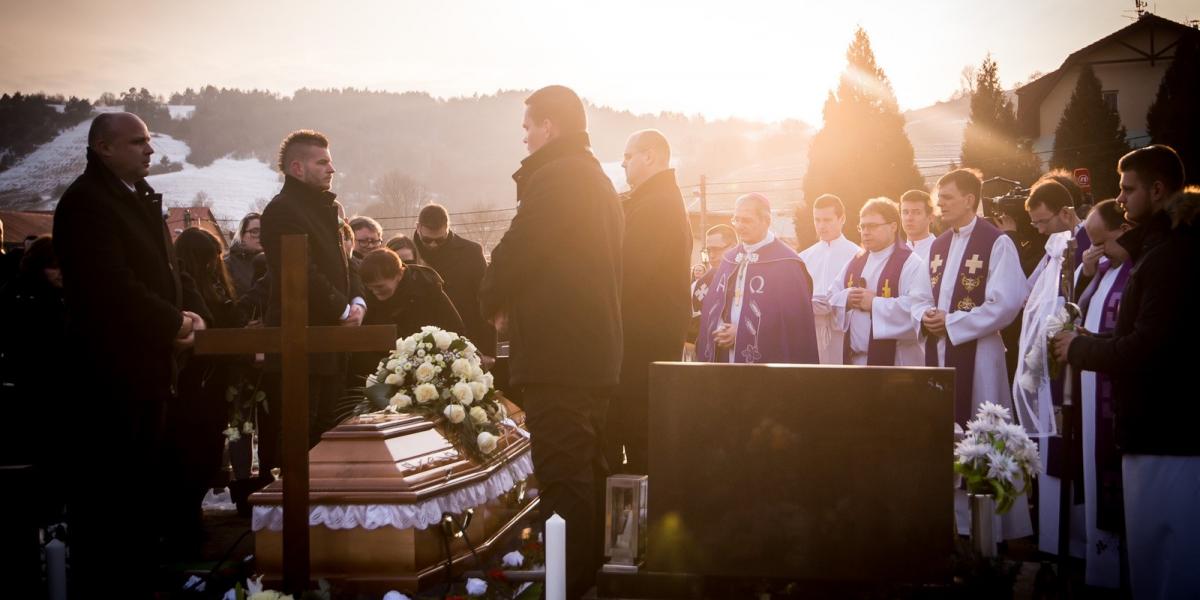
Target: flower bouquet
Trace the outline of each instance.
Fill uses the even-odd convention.
[[[499,391],[494,388],[492,374],[483,371],[479,354],[475,346],[466,338],[433,326],[426,326],[416,334],[397,340],[396,349],[380,362],[376,372],[368,376],[364,393],[370,405],[378,412],[398,414],[415,414],[440,422],[443,432],[452,443],[473,459],[483,463],[495,452],[501,435],[499,426],[508,418]]]
[[[967,423],[967,429],[962,440],[956,443],[954,471],[965,479],[968,492],[972,494],[993,494],[996,499],[996,513],[1003,514],[1010,509],[1017,497],[1025,492],[1041,466],[1037,446],[1028,436],[1022,426],[1011,422],[1010,410],[992,403],[984,403],[980,408],[975,419]]]

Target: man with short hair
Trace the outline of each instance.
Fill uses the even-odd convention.
[[[382,247],[383,242],[383,228],[378,221],[368,216],[362,215],[356,215],[348,221],[354,237],[354,247],[351,257],[360,261],[369,253]]]
[[[840,198],[831,194],[823,194],[813,202],[813,221],[819,240],[799,254],[812,277],[813,295],[811,304],[814,314],[817,340],[821,364],[841,364],[843,357],[843,335],[836,330],[833,313],[828,301],[827,293],[836,276],[861,249],[842,234],[846,220],[844,206]]]
[[[933,242],[929,264],[934,304],[922,318],[922,329],[926,336],[926,366],[954,368],[955,372],[955,423],[964,428],[985,401],[1008,408],[1012,405],[1005,363],[1005,349],[999,331],[1012,322],[1025,300],[1026,282],[1013,241],[985,219],[976,217],[981,196],[982,182],[979,173],[972,169],[959,169],[943,175],[937,184],[937,198],[946,230]],[[1030,535],[1032,531],[1027,499],[1022,495],[1001,518],[1000,540]],[[967,534],[969,521],[965,495],[959,491],[956,495],[956,512],[959,534]]]
[[[697,340],[697,359],[705,362],[815,364],[820,363],[811,303],[813,282],[802,259],[770,231],[771,213],[769,199],[760,193],[752,193],[737,198],[732,222],[740,243],[722,256],[713,276],[714,287],[710,288],[702,303],[700,331]]]
[[[481,311],[502,329],[507,326],[510,342],[510,383],[521,389],[532,446],[534,470],[540,489],[540,509],[544,518],[556,513],[566,519],[566,597],[579,598],[590,588],[601,559],[601,521],[596,507],[607,474],[602,443],[609,400],[619,381],[622,349],[621,292],[623,217],[615,190],[590,148],[584,104],[570,88],[549,85],[528,96],[523,124],[528,155],[513,177],[517,187],[518,208],[510,226],[494,250],[480,288]]]
[[[1184,597],[1200,587],[1200,522],[1195,513],[1200,497],[1200,440],[1192,425],[1200,420],[1200,404],[1195,401],[1193,376],[1199,356],[1193,345],[1200,336],[1200,318],[1193,305],[1200,292],[1195,270],[1200,258],[1195,239],[1173,230],[1169,208],[1186,181],[1182,161],[1171,147],[1156,144],[1127,153],[1118,163],[1121,192],[1117,200],[1136,227],[1118,238],[1120,245],[1128,251],[1132,265],[1110,336],[1065,330],[1054,338],[1054,354],[1077,368],[1107,375],[1111,379],[1116,445],[1121,453],[1125,526],[1132,593],[1134,597]]]
[[[268,326],[279,326],[282,314],[282,236],[290,234],[306,234],[308,243],[308,324],[314,326],[338,325],[359,326],[367,310],[360,282],[351,275],[347,252],[341,241],[340,205],[330,190],[334,169],[328,139],[320,132],[300,129],[288,135],[280,145],[278,165],[285,177],[282,189],[264,209],[261,220],[261,241],[267,260],[271,289],[264,322]],[[341,395],[347,371],[347,355],[343,353],[310,354],[309,368],[310,422],[310,446],[315,446],[323,432],[334,426],[335,406]],[[259,448],[263,473],[278,465],[281,401],[278,375],[280,367],[277,354],[268,357],[267,368],[276,374],[266,378],[270,417],[260,431],[265,442]]]
[[[130,113],[103,113],[93,120],[88,134],[87,167],[62,196],[55,211],[53,240],[60,267],[73,351],[83,358],[71,367],[88,390],[65,413],[70,425],[66,438],[75,447],[72,486],[67,499],[71,533],[72,594],[77,597],[99,597],[111,593],[114,572],[155,572],[158,525],[142,508],[159,506],[163,489],[157,476],[165,415],[177,394],[178,355],[193,346],[194,332],[206,327],[177,272],[173,247],[162,214],[162,198],[145,181],[154,151],[149,131],[141,119]],[[153,577],[134,577],[125,582],[121,593],[127,597],[151,597]],[[110,475],[115,465],[137,475],[123,481],[119,494],[114,492]]]
[[[932,304],[932,294],[927,264],[919,255],[898,240],[898,223],[901,217],[895,203],[885,197],[868,200],[860,211],[859,228],[864,250],[852,259],[833,282],[829,291],[830,303],[834,310],[835,328],[844,333],[843,350],[843,364],[882,366],[925,366],[924,348],[919,338],[921,317]]]
[[[1075,496],[1084,498],[1082,536],[1085,550],[1085,583],[1090,586],[1116,588],[1121,586],[1120,552],[1123,526],[1120,456],[1113,437],[1113,405],[1111,377],[1106,373],[1082,371],[1080,375],[1081,425],[1083,488],[1075,490]],[[1083,223],[1093,244],[1085,252],[1081,269],[1092,281],[1081,293],[1078,304],[1083,312],[1082,327],[1099,335],[1110,335],[1115,326],[1119,305],[1132,265],[1128,253],[1117,240],[1134,226],[1124,219],[1124,211],[1115,200],[1105,200],[1095,205]]]
[[[691,345],[688,351],[689,359],[695,359],[695,346],[699,331],[702,302],[712,287],[712,277],[724,254],[738,243],[736,233],[730,225],[722,223],[709,228],[704,236],[705,243],[701,251],[702,262],[692,267],[693,280],[690,286],[692,315],[687,334],[687,343]]]
[[[929,193],[923,190],[914,190],[905,191],[900,200],[900,208],[901,220],[907,247],[917,253],[922,259],[928,261],[929,251],[935,237],[932,232],[932,226],[935,215],[935,205]]]
[[[658,361],[677,361],[681,359],[689,317],[689,261],[692,248],[692,236],[683,198],[670,165],[670,145],[658,130],[644,130],[632,134],[627,141],[622,163],[631,191],[622,203],[625,222],[621,290],[624,346],[620,385],[615,403],[609,413],[610,448],[609,461],[613,468],[628,473],[646,473],[648,445],[649,364]]]
[[[465,330],[459,333],[469,338],[479,350],[486,367],[490,367],[496,355],[496,330],[486,319],[480,310],[479,301],[480,286],[487,265],[481,245],[460,235],[452,230],[449,212],[441,204],[429,203],[419,211],[413,242],[421,259],[429,266],[435,269],[445,282],[445,290],[462,319]]]
[[[1063,404],[1063,379],[1040,376],[1048,370],[1045,352],[1031,353],[1031,348],[1045,344],[1046,318],[1057,313],[1066,301],[1075,301],[1065,297],[1061,282],[1066,258],[1073,260],[1081,252],[1067,253],[1069,243],[1075,237],[1078,244],[1088,247],[1092,245],[1076,214],[1071,192],[1055,177],[1042,176],[1031,188],[1025,207],[1031,222],[1040,235],[1048,236],[1044,246],[1044,256],[1028,280],[1029,293],[1021,317],[1021,332],[1017,343],[1016,368],[1011,387],[1018,420],[1029,430],[1038,434],[1042,461],[1039,479],[1037,508],[1039,513],[1038,544],[1043,553],[1057,554],[1059,547],[1059,513],[1060,485],[1065,473],[1063,437],[1056,435],[1054,423],[1061,422],[1061,415],[1057,415]],[[1082,506],[1076,505],[1071,509],[1072,555],[1079,557],[1084,555]],[[1074,262],[1069,268],[1073,271],[1078,265]]]

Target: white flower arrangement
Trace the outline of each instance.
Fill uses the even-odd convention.
[[[1059,370],[1048,347],[1051,339],[1059,333],[1065,330],[1073,330],[1075,326],[1066,308],[1060,306],[1055,312],[1047,316],[1043,322],[1042,335],[1037,335],[1033,337],[1023,359],[1027,368],[1020,378],[1018,383],[1023,390],[1030,394],[1036,394],[1042,383],[1049,377],[1056,377]]]
[[[442,422],[442,428],[451,442],[477,460],[484,461],[495,452],[500,440],[500,423],[508,416],[494,387],[492,374],[482,371],[480,358],[475,347],[466,337],[427,325],[420,332],[397,341],[395,350],[380,362],[375,373],[369,376],[365,390],[367,398],[380,412],[419,414]]]
[[[997,502],[997,513],[1005,513],[1010,509],[1015,499],[1026,492],[1030,483],[1040,469],[1040,460],[1037,446],[1028,436],[1022,426],[1012,423],[1009,409],[991,403],[984,403],[980,408],[975,419],[967,423],[967,429],[962,439],[956,444],[954,470],[965,479],[968,492],[978,494],[994,494]]]

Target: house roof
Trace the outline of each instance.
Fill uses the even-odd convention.
[[[208,207],[172,207],[168,209],[166,223],[174,241],[186,227],[198,227],[207,231],[217,237],[221,242],[223,249],[226,245],[226,239],[217,221]]]
[[[1071,67],[1090,62],[1085,59],[1092,52],[1131,34],[1145,30],[1155,30],[1159,29],[1177,33],[1181,36],[1200,36],[1200,32],[1188,26],[1147,12],[1129,25],[1110,34],[1070,54],[1056,70],[1016,89],[1019,100],[1018,107],[1019,119],[1029,133],[1036,135],[1038,110],[1042,101],[1054,88]],[[1168,59],[1173,57],[1164,55],[1176,45],[1172,43],[1154,50],[1154,55],[1145,57],[1149,59],[1156,58]]]
[[[38,236],[52,233],[53,225],[53,212],[17,211],[0,211],[0,222],[3,222],[4,238],[4,244],[19,244],[29,235]]]

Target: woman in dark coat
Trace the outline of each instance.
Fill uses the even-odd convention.
[[[185,554],[197,551],[202,540],[201,504],[206,492],[213,484],[221,467],[225,438],[222,433],[229,419],[229,405],[225,395],[245,357],[192,355],[179,374],[179,402],[168,410],[167,429],[166,475],[171,483],[171,502],[164,520],[168,527],[168,539],[175,543],[175,549]],[[221,258],[221,244],[210,232],[197,228],[189,228],[180,233],[175,245],[181,276],[192,279],[206,309],[204,317],[210,328],[240,328],[247,324],[247,316],[238,304],[228,270]]]
[[[363,259],[358,272],[367,291],[365,299],[369,305],[362,325],[395,324],[398,339],[417,333],[422,327],[430,325],[461,334],[463,330],[463,322],[444,290],[441,278],[432,268],[416,265],[406,265],[393,250],[383,248],[371,252]],[[374,371],[386,352],[364,352],[353,355],[350,372],[361,385],[366,376]]]

